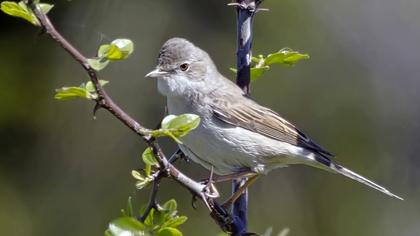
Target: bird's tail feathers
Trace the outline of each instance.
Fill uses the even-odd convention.
[[[379,191],[387,195],[400,200],[404,199],[394,194],[385,188],[362,176],[340,165],[335,163],[328,158],[321,156],[317,155],[315,159],[319,163],[323,165],[323,169],[325,169],[335,173],[338,173],[342,175],[352,179],[366,185]]]

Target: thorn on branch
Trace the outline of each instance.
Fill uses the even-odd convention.
[[[226,5],[231,6],[233,6],[243,10],[247,10],[252,13],[260,11],[267,11],[268,9],[259,8],[259,5],[264,1],[262,0],[236,0],[236,2],[229,3]]]
[[[210,211],[212,211],[212,209],[209,203],[209,199],[211,199],[207,197],[205,192],[201,193],[199,194],[201,195],[199,195],[203,202],[207,207],[209,210]]]
[[[93,110],[93,119],[96,120],[96,114],[98,110],[102,107],[99,103],[98,101],[95,105],[95,106]]]
[[[256,8],[255,3],[247,3],[243,2],[241,3],[230,3],[226,5],[231,6],[233,6],[243,10],[248,10],[250,12],[256,12],[257,6]]]
[[[271,10],[267,8],[262,8],[258,7],[256,10],[256,13],[261,12],[266,12]]]
[[[42,27],[39,29],[38,36],[41,36],[47,33],[47,29],[46,31],[45,27]]]

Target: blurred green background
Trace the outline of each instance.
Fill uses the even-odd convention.
[[[288,226],[292,235],[347,235],[420,235],[420,144],[420,69],[420,2],[416,0],[326,0],[322,1],[266,0],[263,6],[271,10],[257,15],[254,25],[255,33],[254,54],[267,54],[287,46],[310,54],[312,58],[291,68],[275,67],[253,86],[253,97],[262,104],[271,107],[293,122],[321,145],[337,154],[338,162],[383,185],[407,199],[401,202],[340,176],[301,166],[279,169],[260,179],[250,189],[249,223],[251,231],[263,233],[271,225],[276,232]],[[60,47],[34,27],[19,19],[0,14],[0,226],[2,235],[24,236],[69,235],[102,235],[109,221],[119,215],[119,209],[125,207],[128,196],[133,196],[136,207],[147,201],[148,191],[136,191],[130,171],[141,166],[140,155],[145,146],[140,139],[107,112],[101,110],[94,121],[92,117],[93,103],[82,101],[61,102],[53,99],[54,89],[66,85],[78,85],[88,79],[83,70]],[[148,127],[154,127],[163,116],[165,100],[157,93],[155,81],[142,78],[154,68],[159,48],[169,37],[183,36],[209,52],[222,73],[231,78],[235,77],[228,68],[235,65],[235,10],[226,6],[229,1],[165,0],[84,0],[54,1],[55,7],[49,15],[59,30],[86,55],[93,56],[99,45],[123,37],[132,39],[136,46],[135,53],[125,62],[112,64],[100,73],[102,79],[111,80],[107,88],[112,97],[127,111]],[[191,208],[191,193],[167,179],[158,194],[161,201],[177,198],[181,212],[190,218],[181,228],[186,235],[216,235],[219,231],[202,204],[196,211]],[[195,164],[179,163],[179,167],[194,178],[206,177],[208,172]],[[176,149],[171,142],[163,140],[168,155]],[[219,186],[226,197],[229,192],[230,185]]]

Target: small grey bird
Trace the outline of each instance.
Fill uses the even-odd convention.
[[[260,105],[246,96],[238,86],[220,74],[208,54],[185,39],[179,38],[173,38],[165,42],[160,51],[157,68],[145,76],[156,78],[159,92],[167,98],[167,106],[169,114],[177,115],[187,113],[198,114],[201,118],[200,126],[181,139],[183,144],[179,145],[181,150],[194,161],[209,169],[214,169],[215,173],[236,178],[242,176],[256,176],[267,173],[273,169],[294,164],[303,164],[343,175],[366,185],[397,199],[403,199],[381,186],[354,172],[335,163],[331,160],[332,154],[314,142],[292,124],[270,109]]]

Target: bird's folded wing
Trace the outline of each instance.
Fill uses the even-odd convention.
[[[218,119],[233,126],[240,127],[255,132],[270,138],[308,149],[326,157],[332,157],[332,154],[314,142],[292,124],[284,119],[278,114],[270,109],[259,105],[250,100],[244,103],[224,103],[216,102],[212,107],[214,116]]]

